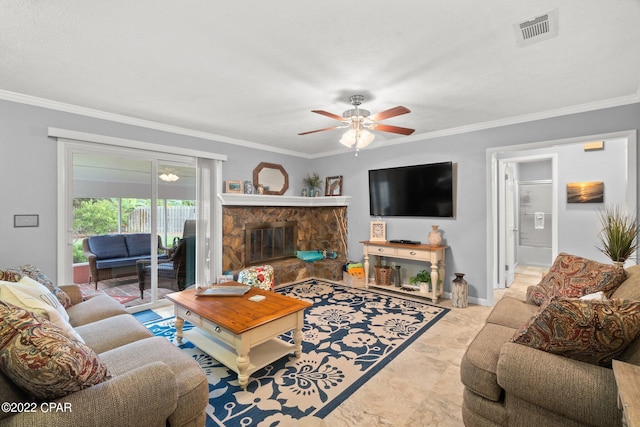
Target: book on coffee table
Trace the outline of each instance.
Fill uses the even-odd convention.
[[[197,291],[195,295],[199,297],[200,296],[240,296],[246,294],[249,290],[251,286],[245,285],[240,286],[236,285],[226,285],[218,286],[214,285],[205,289]]]

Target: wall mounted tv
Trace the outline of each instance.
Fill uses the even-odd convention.
[[[454,217],[453,196],[453,166],[452,162],[435,163],[373,170],[369,170],[369,192],[370,216],[402,216],[425,217]]]

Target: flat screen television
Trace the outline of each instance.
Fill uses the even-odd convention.
[[[424,217],[453,217],[454,213],[453,200],[453,166],[451,162],[435,163],[373,170],[369,170],[369,192],[370,216],[401,216]]]

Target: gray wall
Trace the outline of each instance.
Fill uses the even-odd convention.
[[[598,212],[604,205],[592,203],[582,204],[567,204],[566,185],[571,182],[599,181],[604,183],[605,192],[604,203],[625,205],[626,178],[627,172],[625,162],[627,151],[626,140],[618,138],[606,140],[604,150],[584,152],[583,142],[578,143],[554,146],[543,149],[534,149],[500,155],[504,159],[545,154],[553,154],[557,157],[558,169],[557,180],[554,184],[557,191],[558,220],[558,251],[578,254],[591,259],[608,262],[606,256],[596,249],[597,232],[600,228]],[[518,163],[518,180],[552,179],[551,161]]]
[[[362,245],[358,242],[368,239],[370,218],[368,207],[368,169],[445,161],[451,161],[457,164],[457,200],[456,217],[452,219],[417,218],[385,218],[387,225],[387,239],[407,239],[425,241],[433,223],[440,226],[445,244],[450,246],[446,256],[445,292],[450,291],[450,284],[455,272],[463,272],[469,284],[470,299],[487,300],[486,233],[486,198],[491,189],[486,188],[486,149],[502,147],[636,129],[640,127],[640,104],[631,105],[489,129],[380,148],[376,150],[361,150],[358,157],[351,154],[316,159],[314,166],[322,176],[343,175],[344,192],[353,197],[349,210],[349,238],[350,258],[356,260],[362,259]],[[559,181],[564,184],[568,179],[577,180],[572,174],[573,163],[568,161],[559,166]],[[579,255],[586,253],[594,254],[593,247],[596,241],[595,232],[590,244],[579,247],[559,248],[559,250],[570,250]],[[625,168],[624,164],[614,165],[600,165],[596,167]],[[575,233],[585,233],[581,230]]]
[[[351,153],[309,160],[137,127],[0,100],[0,151],[4,181],[1,188],[0,229],[4,244],[0,246],[0,266],[11,266],[23,263],[35,263],[52,277],[56,277],[56,143],[47,137],[47,127],[55,127],[226,154],[230,160],[224,164],[223,179],[250,179],[254,167],[261,161],[281,163],[290,174],[290,195],[300,195],[302,179],[309,171],[317,171],[321,177],[343,175],[343,194],[353,198],[348,209],[350,260],[362,260],[362,246],[359,242],[368,238],[370,217],[368,213],[368,169],[424,163],[451,161],[457,165],[457,200],[456,217],[452,219],[429,219],[387,218],[387,239],[404,238],[425,241],[433,223],[440,226],[445,244],[452,246],[447,252],[445,291],[449,291],[454,272],[463,272],[470,285],[469,296],[481,300],[487,299],[486,272],[486,180],[486,149],[491,148],[640,128],[640,104],[619,107],[531,122],[361,151],[357,158]],[[40,228],[13,228],[13,214],[40,214]]]
[[[212,141],[103,120],[6,101],[0,101],[0,155],[4,180],[0,187],[0,233],[3,243],[0,247],[0,268],[29,263],[39,266],[51,279],[57,277],[56,241],[57,231],[57,148],[56,139],[47,137],[49,126],[77,131],[225,154],[228,158],[223,167],[223,179],[252,179],[252,171],[262,161],[282,164],[288,172],[293,186],[286,194],[298,194],[302,187],[302,178],[308,172],[310,160],[288,156]],[[39,214],[40,226],[36,228],[13,228],[13,218],[14,214]]]

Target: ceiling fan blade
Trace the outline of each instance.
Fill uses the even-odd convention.
[[[407,128],[388,125],[382,124],[376,124],[372,126],[372,130],[378,131],[394,133],[406,135],[408,135],[412,134],[415,130],[413,129]]]
[[[332,118],[339,121],[345,121],[345,118],[342,117],[332,113],[322,110],[312,110],[312,112],[326,116],[330,118]]]
[[[398,106],[393,108],[380,112],[369,117],[372,121],[380,121],[382,120],[411,112],[409,109],[403,106]]]
[[[334,126],[332,127],[321,129],[310,131],[297,134],[300,135],[305,135],[313,133],[325,131],[332,130],[343,127],[341,126]]]

